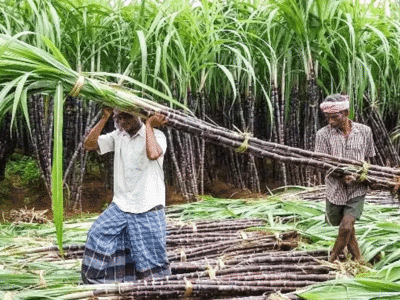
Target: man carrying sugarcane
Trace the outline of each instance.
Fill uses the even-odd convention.
[[[106,283],[136,281],[142,279],[150,279],[167,276],[171,273],[166,250],[166,224],[164,208],[165,204],[165,189],[162,165],[167,145],[165,136],[161,131],[152,128],[163,125],[166,121],[165,117],[159,114],[149,117],[143,125],[139,117],[112,108],[103,108],[103,115],[101,119],[90,132],[85,140],[85,150],[95,150],[102,154],[114,151],[114,193],[112,202],[93,224],[88,233],[82,264],[81,274],[84,283]],[[100,135],[105,125],[113,114],[116,130],[108,134]]]
[[[348,96],[339,94],[335,94],[327,97],[322,103],[320,107],[329,124],[318,131],[316,135],[315,152],[325,153],[337,157],[361,161],[366,161],[375,155],[372,131],[368,126],[354,122],[348,118],[349,114],[349,103]],[[366,191],[366,185],[356,181],[355,177],[351,175],[347,175],[342,178],[335,178],[331,176],[327,176],[326,181],[326,220],[330,225],[339,226],[338,236],[333,248],[329,261],[331,262],[335,261],[347,245],[348,252],[352,255],[352,259],[357,261],[361,259],[361,254],[356,237],[354,225],[356,220],[360,218],[363,210]]]

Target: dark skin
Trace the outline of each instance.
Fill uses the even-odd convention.
[[[147,119],[145,123],[146,129],[146,153],[149,160],[155,160],[162,156],[163,152],[154,135],[153,128],[164,125],[167,122],[166,117],[160,114],[156,114]],[[86,138],[84,142],[84,146],[86,150],[99,150],[98,139],[109,118],[113,115],[113,109],[106,106],[103,110],[103,115],[99,122],[95,125]],[[115,120],[121,128],[128,133],[131,137],[135,135],[141,127],[142,123],[139,117],[123,112],[119,112],[114,115]]]
[[[353,260],[357,261],[361,260],[361,252],[359,248],[358,243],[356,238],[354,225],[356,220],[354,216],[348,215],[344,215],[340,223],[339,228],[338,236],[334,245],[331,256],[329,260],[330,262],[334,262],[343,251],[346,246],[351,255]],[[333,113],[324,113],[325,116],[328,122],[332,127],[340,130],[347,139],[352,131],[351,122],[348,116],[350,111],[346,110],[341,112]],[[349,175],[345,175],[342,179],[346,184],[350,184],[356,180],[355,176]]]

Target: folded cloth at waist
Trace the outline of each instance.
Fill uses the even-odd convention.
[[[82,279],[84,283],[105,283],[134,281],[149,278],[163,277],[171,274],[169,263],[166,250],[166,226],[165,213],[162,205],[157,206],[145,213],[136,214],[124,212],[118,208],[119,207],[113,202],[99,217],[93,224],[89,231],[82,262]]]

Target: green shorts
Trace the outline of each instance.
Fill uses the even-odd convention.
[[[365,195],[363,195],[351,199],[344,205],[337,205],[333,204],[326,200],[326,213],[325,218],[327,223],[333,226],[339,226],[340,223],[344,215],[350,215],[356,218],[356,220],[359,220],[363,212]]]

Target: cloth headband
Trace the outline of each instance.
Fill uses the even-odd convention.
[[[350,105],[349,101],[332,102],[329,101],[321,103],[320,107],[323,112],[326,113],[335,113],[349,109]]]

